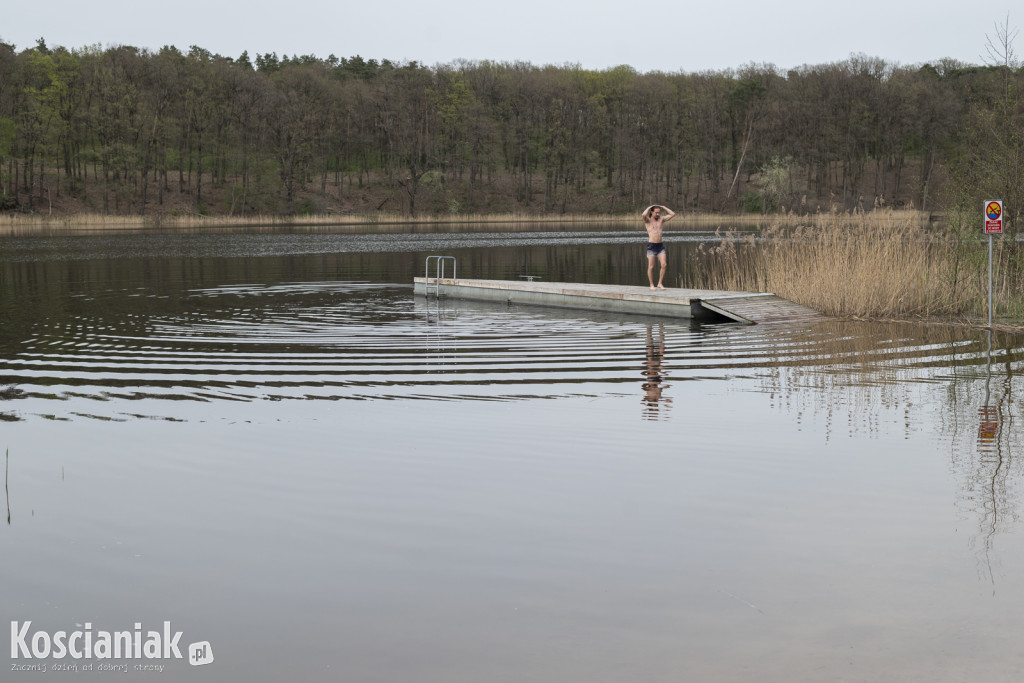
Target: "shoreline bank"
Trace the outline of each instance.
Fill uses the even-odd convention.
[[[635,214],[490,214],[408,215],[387,213],[365,214],[253,215],[235,216],[185,214],[128,215],[82,214],[32,214],[14,213],[0,214],[0,230],[15,229],[25,231],[35,229],[142,230],[166,228],[212,228],[349,226],[353,227],[423,225],[445,226],[511,224],[515,225],[550,224],[582,225],[593,224],[619,224],[637,226],[641,221],[639,212]],[[766,225],[794,226],[803,225],[824,225],[843,218],[846,214],[758,214],[680,213],[676,224],[698,225],[716,229],[725,225],[761,226]],[[884,210],[858,215],[858,218],[886,222],[896,220],[928,223],[930,215],[916,210]]]

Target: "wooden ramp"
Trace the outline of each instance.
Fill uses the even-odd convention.
[[[723,316],[737,321],[752,324],[791,322],[820,319],[825,317],[819,312],[770,293],[761,294],[738,294],[726,296],[700,299],[699,305]]]
[[[419,278],[414,278],[414,291],[418,294],[482,300],[502,301],[512,304],[531,304],[593,310],[617,311],[627,313],[715,321],[732,321],[748,324],[800,321],[823,318],[819,313],[772,294],[671,288],[652,292],[648,287],[531,281],[477,280],[446,278]]]

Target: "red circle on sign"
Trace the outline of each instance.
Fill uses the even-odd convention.
[[[996,202],[990,202],[986,208],[986,212],[989,219],[994,220],[998,220],[1001,214],[1001,206]]]

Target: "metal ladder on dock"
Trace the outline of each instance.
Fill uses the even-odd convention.
[[[425,295],[429,296],[430,282],[430,266],[432,262],[435,264],[435,297],[440,297],[440,280],[445,277],[445,265],[449,260],[452,264],[452,274],[451,279],[457,279],[457,265],[455,256],[430,255],[426,257],[425,268]]]

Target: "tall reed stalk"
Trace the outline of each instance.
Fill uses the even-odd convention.
[[[861,216],[837,215],[821,217],[813,223],[791,227],[774,225],[755,235],[726,234],[713,246],[700,245],[690,270],[694,281],[682,284],[699,288],[772,292],[830,315],[884,318],[912,316],[981,317],[987,313],[987,243],[980,234],[926,227],[914,216],[878,212]],[[1005,320],[1024,320],[1024,283],[1021,278],[1024,255],[1020,245],[1010,238],[998,239],[994,259],[996,315]]]

